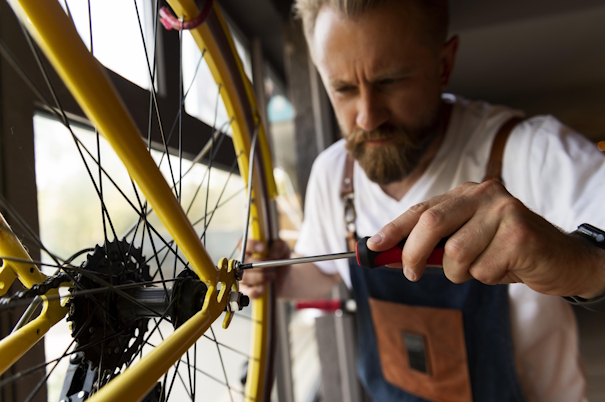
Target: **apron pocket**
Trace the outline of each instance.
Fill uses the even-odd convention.
[[[383,374],[386,381],[410,393],[435,402],[472,402],[472,396],[464,332],[462,312],[458,310],[405,305],[369,298],[372,315]]]

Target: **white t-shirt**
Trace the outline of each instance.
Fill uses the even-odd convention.
[[[594,145],[550,116],[538,116],[520,123],[512,132],[505,147],[502,177],[509,192],[530,208],[564,230],[571,231],[584,221],[605,229],[605,213],[602,202],[605,198],[605,158]],[[504,107],[469,101],[446,94],[443,98],[454,103],[448,128],[441,147],[423,175],[400,200],[395,200],[383,192],[379,185],[370,181],[356,162],[354,169],[356,223],[359,236],[370,236],[413,205],[448,191],[465,182],[479,182],[483,179],[493,138],[501,125],[511,117],[522,113]],[[509,293],[512,335],[520,380],[528,401],[582,401],[587,386],[580,367],[576,321],[571,308],[562,298],[542,295],[521,284],[509,285]],[[346,252],[346,230],[344,222],[344,207],[339,195],[347,153],[341,139],[319,155],[313,166],[307,189],[304,220],[295,252],[302,256]],[[325,273],[339,273],[346,285],[352,287],[347,260],[336,260],[315,263]]]

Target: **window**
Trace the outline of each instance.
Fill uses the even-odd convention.
[[[77,30],[86,46],[91,50],[91,24],[92,26],[92,50],[97,59],[108,68],[141,87],[147,89],[151,88],[147,62],[137,16],[137,7],[140,18],[146,45],[150,60],[153,60],[153,41],[152,6],[151,2],[140,0],[133,1],[110,0],[90,0],[92,21],[89,20],[88,1],[74,0],[62,0],[61,2],[64,8],[72,17]]]

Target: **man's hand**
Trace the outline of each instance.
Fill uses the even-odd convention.
[[[277,280],[289,270],[289,266],[274,268],[262,268],[245,270],[243,278],[240,284],[240,290],[245,294],[254,299],[259,297],[264,293],[267,283]],[[256,240],[248,239],[246,247],[245,263],[258,262],[258,261],[284,259],[290,258],[290,249],[287,243],[280,239],[274,240],[271,244],[268,251],[266,245],[262,242]],[[267,256],[261,258],[258,256]]]
[[[443,262],[445,275],[454,283],[461,283],[473,278],[487,284],[522,282],[540,293],[565,296],[575,295],[587,298],[595,297],[605,291],[605,252],[576,236],[566,234],[529,209],[507,192],[503,185],[495,181],[488,181],[480,184],[466,183],[446,193],[414,206],[384,227],[368,241],[369,248],[375,251],[382,251],[390,248],[409,235],[402,252],[402,265],[405,276],[412,281],[418,280],[424,272],[426,260],[441,238],[451,235],[445,246]]]

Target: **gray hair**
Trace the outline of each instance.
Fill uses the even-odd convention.
[[[347,17],[354,17],[363,13],[382,4],[391,2],[400,4],[405,1],[416,8],[426,20],[423,25],[426,29],[427,33],[436,44],[444,44],[448,31],[449,19],[448,0],[295,0],[294,9],[296,14],[302,21],[307,41],[312,40],[316,19],[321,9],[325,6],[327,6],[342,13]]]

